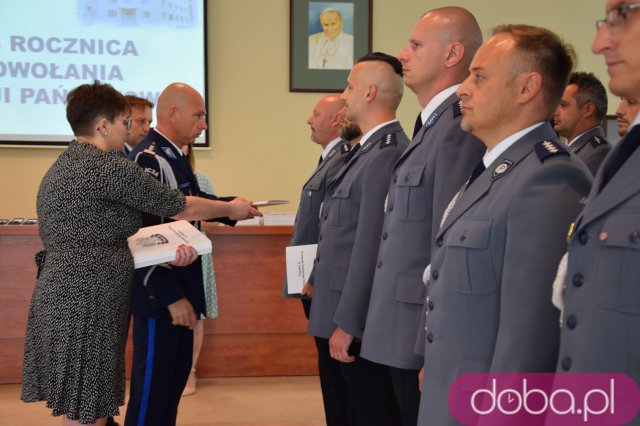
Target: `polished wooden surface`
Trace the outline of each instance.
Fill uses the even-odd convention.
[[[200,377],[295,375],[317,374],[316,354],[312,338],[306,335],[306,323],[300,302],[283,298],[281,292],[285,268],[284,251],[290,240],[291,226],[242,226],[233,228],[206,224],[205,229],[213,242],[213,255],[218,293],[219,317],[205,322],[205,340],[197,367]],[[36,270],[33,256],[43,247],[35,226],[0,226],[0,339],[0,383],[19,383],[21,378],[24,333],[29,304],[35,281]],[[130,359],[130,348],[126,355]]]

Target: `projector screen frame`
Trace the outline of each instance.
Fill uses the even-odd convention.
[[[2,139],[2,129],[0,124],[0,148],[24,148],[47,149],[57,149],[66,148],[73,138],[70,127],[68,135],[58,135],[47,140],[43,134],[42,140]],[[207,111],[207,126],[211,129],[208,91],[209,85],[208,40],[209,29],[208,22],[208,4],[207,0],[195,0],[200,3],[203,22],[203,55],[204,59],[203,66],[203,71],[204,93],[201,93],[203,97]],[[204,135],[197,139],[193,146],[196,149],[202,149],[206,150],[211,149],[208,129],[204,134]],[[81,84],[88,83],[88,81],[79,83],[71,88],[76,87]],[[67,120],[63,115],[60,120]],[[155,107],[154,109],[154,121],[155,119]],[[165,87],[158,89],[161,91]]]

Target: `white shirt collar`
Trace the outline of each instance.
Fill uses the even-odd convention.
[[[360,144],[362,147],[371,136],[374,133],[381,128],[391,123],[399,121],[396,119],[394,119],[380,124],[376,126],[372,129],[368,131],[365,135],[363,135],[359,142],[355,145]]]
[[[325,159],[328,154],[335,145],[341,141],[340,137],[338,137],[330,142],[325,148],[322,153],[322,158]]]
[[[130,152],[133,150],[133,146],[132,148],[128,143],[124,142],[126,143],[124,144],[127,150]]]
[[[460,84],[457,84],[445,89],[434,96],[427,104],[421,113],[421,118],[423,125],[424,125],[435,110],[452,94],[456,91]]]
[[[179,153],[179,155],[184,156],[184,152],[176,145],[165,135],[162,133],[156,128],[154,128],[155,131],[166,139]]]
[[[536,128],[544,124],[544,122],[539,122],[522,130],[517,132],[506,138],[500,142],[492,149],[487,151],[483,158],[483,162],[486,167],[490,166],[497,158],[517,141],[525,135],[532,131]]]

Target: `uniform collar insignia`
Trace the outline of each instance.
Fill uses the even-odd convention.
[[[569,155],[569,154],[566,148],[557,142],[548,140],[546,140],[535,144],[534,148],[540,160],[543,161],[547,158],[562,154]]]
[[[396,145],[397,145],[397,142],[395,134],[391,133],[384,135],[380,147],[380,149],[382,149],[389,146]]]
[[[168,158],[174,159],[178,159],[177,158],[174,153],[170,147],[161,147],[162,150]]]
[[[506,159],[494,169],[492,177],[495,178],[499,177],[505,174],[513,164],[513,162],[507,159]]]

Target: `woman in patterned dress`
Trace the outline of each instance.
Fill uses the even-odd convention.
[[[135,233],[141,225],[143,212],[180,219],[197,220],[226,216],[236,219],[250,218],[259,213],[249,205],[208,200],[184,195],[163,185],[124,157],[122,150],[130,122],[130,110],[124,97],[109,85],[97,82],[76,87],[67,97],[67,118],[76,137],[46,173],[38,190],[37,205],[40,233],[45,249],[36,255],[38,274],[29,312],[25,342],[22,397],[25,402],[46,401],[54,416],[64,415],[62,424],[87,424],[104,425],[107,417],[119,414],[118,406],[124,405],[125,377],[124,352],[128,329],[130,293],[133,262],[127,243],[127,237]],[[194,261],[197,255],[192,248],[184,247],[178,250],[174,266],[184,266]]]

